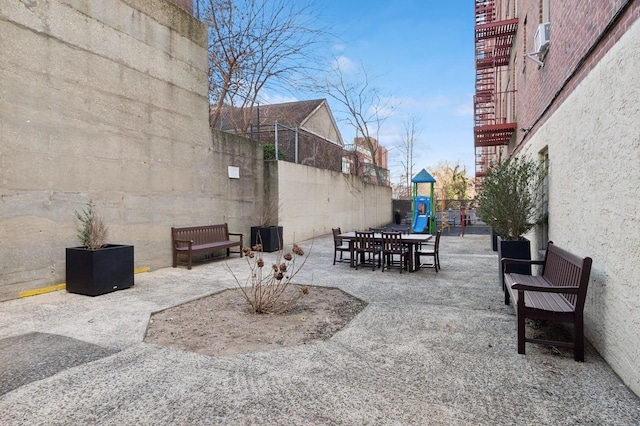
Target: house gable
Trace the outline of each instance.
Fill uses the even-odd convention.
[[[258,105],[253,108],[250,123],[257,124],[264,127],[273,126],[276,122],[287,127],[300,129],[344,148],[344,142],[329,106],[325,99],[318,100],[298,101],[279,104]],[[243,116],[243,109],[226,106],[222,111],[216,123],[211,123],[212,127],[225,131],[231,131],[249,118]]]
[[[323,100],[321,104],[313,111],[301,122],[300,127],[307,131],[341,146],[344,146],[342,138],[333,116],[326,101]]]

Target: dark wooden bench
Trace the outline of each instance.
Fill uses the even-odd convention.
[[[231,254],[230,248],[238,246],[240,257],[242,257],[243,237],[242,233],[229,233],[227,223],[220,224],[190,227],[171,227],[172,239],[173,267],[177,267],[178,255],[187,255],[188,270],[192,268],[192,255],[198,253],[207,253],[222,249],[226,249],[227,257]],[[239,237],[239,240],[231,240],[230,236]]]
[[[525,342],[553,345],[573,348],[575,361],[584,361],[584,342],[583,313],[592,261],[589,257],[581,258],[549,242],[547,248],[544,260],[538,261],[505,258],[501,260],[505,281],[505,304],[509,304],[511,298],[514,302],[517,320],[518,353],[525,354]],[[554,341],[525,337],[525,318],[567,323],[573,323],[574,342]],[[523,275],[509,272],[509,265],[518,264],[543,265],[539,275]]]

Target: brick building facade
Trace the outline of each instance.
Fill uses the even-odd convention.
[[[594,258],[585,310],[585,334],[588,340],[636,394],[640,393],[640,286],[637,282],[640,267],[635,259],[640,258],[640,200],[636,194],[640,179],[640,80],[637,76],[640,65],[640,0],[585,1],[571,2],[556,0],[475,0],[476,90],[474,101],[474,142],[476,157],[476,178],[480,188],[486,169],[501,156],[525,155],[545,161],[548,167],[543,208],[547,211],[547,221],[539,224],[527,237],[532,241],[533,258],[541,257],[545,243],[549,240],[579,255]]]

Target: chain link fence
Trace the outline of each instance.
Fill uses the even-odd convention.
[[[363,161],[363,155],[355,149],[346,149],[305,130],[287,127],[281,124],[251,126],[249,134],[255,139],[265,143],[274,144],[274,153],[272,158],[280,160],[343,173],[361,177],[365,183],[384,186],[390,186],[389,171],[371,163]],[[349,144],[349,148],[354,146]]]

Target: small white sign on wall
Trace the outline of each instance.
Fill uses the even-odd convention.
[[[233,166],[228,166],[228,174],[229,178],[234,179],[239,179],[239,167]]]

